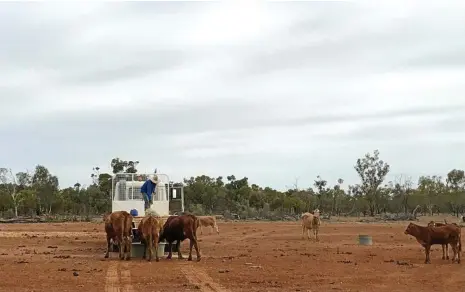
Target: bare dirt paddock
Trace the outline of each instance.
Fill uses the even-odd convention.
[[[345,223],[322,223],[319,243],[301,239],[301,230],[298,222],[262,223],[219,223],[220,235],[212,234],[206,228],[203,235],[199,234],[201,250],[203,257],[201,262],[189,262],[176,259],[149,263],[136,258],[128,262],[118,261],[116,253],[111,254],[110,259],[104,260],[105,238],[102,223],[26,224],[0,224],[0,291],[209,291],[407,291],[465,291],[465,262],[459,265],[441,259],[441,246],[434,246],[432,253],[432,265],[424,265],[424,251],[415,240],[402,233],[408,223],[379,224]],[[373,236],[373,246],[358,246],[358,234],[368,234]],[[187,253],[188,239],[182,244],[183,252]]]

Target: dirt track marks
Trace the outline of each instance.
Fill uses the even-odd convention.
[[[118,272],[118,263],[116,262],[110,262],[107,272],[105,280],[105,292],[120,292]]]
[[[107,272],[105,282],[105,292],[133,292],[135,291],[131,283],[131,274],[129,266],[126,262],[122,266],[117,262],[110,262]],[[120,270],[121,276],[121,281],[117,271]],[[119,283],[122,282],[123,286]]]
[[[133,292],[135,291],[131,283],[131,273],[130,268],[128,263],[124,263],[122,269],[121,271],[120,269],[121,274],[121,278],[123,285],[123,292]]]
[[[187,279],[191,284],[196,285],[200,291],[205,292],[231,292],[229,290],[214,282],[214,281],[206,272],[206,271],[199,267],[195,267],[195,262],[194,265],[183,264],[181,268],[183,273]]]

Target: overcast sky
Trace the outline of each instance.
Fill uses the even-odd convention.
[[[357,158],[377,148],[392,168],[390,179],[399,174],[411,175],[415,180],[423,174],[445,174],[452,168],[465,168],[465,1],[406,1],[373,2],[370,7],[348,2],[289,2],[257,4],[250,0],[230,3],[199,2],[39,3],[0,3],[0,141],[0,167],[10,167],[17,172],[42,164],[59,177],[61,186],[89,183],[92,167],[97,166],[109,171],[112,157],[140,161],[139,171],[150,172],[156,167],[174,180],[202,174],[248,176],[251,182],[283,189],[299,177],[299,187],[309,187],[318,174],[332,183],[341,177],[347,185],[359,181],[353,167]]]

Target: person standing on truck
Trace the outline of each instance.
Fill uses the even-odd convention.
[[[147,210],[153,202],[153,194],[156,190],[156,186],[158,182],[158,177],[155,175],[150,175],[149,177],[142,186],[141,189],[141,193],[143,194],[144,204],[144,209]]]

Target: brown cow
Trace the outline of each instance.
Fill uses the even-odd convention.
[[[198,216],[199,222],[200,223],[199,225],[201,233],[202,234],[203,234],[202,230],[202,226],[207,227],[211,226],[212,228],[211,230],[210,228],[210,235],[212,230],[213,229],[215,229],[217,233],[218,234],[219,234],[219,230],[217,225],[215,216]]]
[[[449,224],[445,218],[444,221],[445,223],[430,221],[428,224],[429,227],[440,227]],[[442,258],[443,260],[445,259],[449,260],[448,244],[442,244],[442,248],[443,254]],[[455,223],[449,223],[455,226],[460,227],[460,226]],[[460,231],[460,238],[461,236],[461,229]]]
[[[425,255],[426,253],[425,264],[430,263],[430,249],[432,245],[437,244],[450,244],[454,253],[452,262],[456,261],[460,264],[461,240],[460,228],[452,224],[448,224],[444,226],[439,227],[427,226],[426,227],[417,225],[411,222],[407,227],[404,233],[408,235],[414,236],[419,243],[425,248]]]
[[[183,259],[180,248],[180,243],[187,238],[190,240],[190,247],[188,261],[192,261],[192,247],[194,246],[196,251],[197,257],[197,261],[200,261],[201,257],[197,240],[196,231],[200,223],[198,219],[195,215],[189,214],[185,214],[178,216],[171,216],[166,220],[159,238],[159,242],[166,240],[169,246],[169,254],[167,259],[172,259],[172,243],[176,240],[176,245],[178,252],[178,258]]]
[[[116,211],[108,215],[105,219],[105,229],[107,237],[107,250],[104,258],[108,258],[112,240],[118,244],[119,248],[119,258],[123,260],[123,259],[130,260],[132,243],[131,237],[132,233],[132,226],[133,216],[125,211]]]
[[[155,257],[157,262],[159,261],[158,250],[158,243],[160,231],[161,231],[163,226],[162,223],[162,219],[156,217],[152,215],[146,215],[141,221],[138,226],[138,230],[141,237],[141,241],[143,242],[145,247],[144,250],[143,258],[146,259],[146,252],[148,248],[149,254],[148,261],[152,261],[153,249],[155,247]]]
[[[302,240],[304,237],[305,231],[307,231],[307,238],[310,239],[310,230],[314,229],[313,230],[313,232],[315,236],[315,241],[319,241],[318,235],[319,229],[321,222],[318,209],[317,209],[313,212],[314,214],[308,212],[303,214],[302,214],[301,218],[302,222]]]

